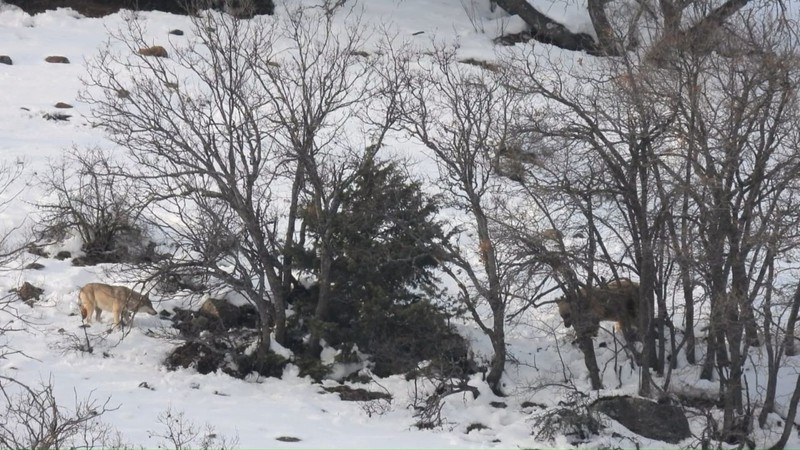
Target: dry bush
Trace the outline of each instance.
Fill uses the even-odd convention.
[[[0,418],[0,448],[19,449],[102,448],[111,447],[118,448],[124,446],[118,431],[100,420],[102,415],[119,407],[109,407],[110,397],[102,402],[89,396],[79,400],[76,392],[73,409],[67,408],[57,402],[52,381],[44,383],[37,387],[32,387],[12,378],[0,376]]]
[[[211,449],[227,450],[237,447],[239,442],[238,434],[232,438],[218,435],[214,427],[206,422],[203,426],[199,426],[185,417],[183,412],[175,411],[170,406],[156,417],[162,429],[158,431],[151,431],[149,436],[163,439],[158,443],[158,448],[173,448],[177,450],[200,448],[204,450]]]
[[[141,258],[151,251],[144,243],[144,233],[139,218],[146,202],[137,196],[131,180],[122,175],[123,169],[116,167],[110,156],[99,148],[80,149],[74,148],[59,162],[51,165],[49,173],[44,176],[42,183],[53,200],[39,203],[38,207],[42,212],[39,233],[43,239],[59,242],[65,240],[72,232],[78,232],[83,242],[83,249],[87,256],[86,262],[105,262],[128,261]]]

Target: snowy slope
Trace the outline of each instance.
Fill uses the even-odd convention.
[[[7,291],[26,281],[45,289],[45,296],[32,308],[20,303],[14,305],[22,319],[21,330],[7,335],[9,346],[24,351],[0,361],[0,373],[31,384],[52,379],[59,400],[69,406],[74,398],[94,397],[119,407],[102,418],[121,432],[126,443],[153,448],[162,444],[157,416],[169,409],[184,412],[189,421],[212,424],[220,435],[239,437],[239,447],[333,448],[458,448],[567,447],[564,436],[552,442],[538,441],[531,433],[537,408],[523,405],[524,401],[553,406],[569,391],[559,386],[569,377],[580,390],[589,391],[583,361],[552,306],[533,311],[509,332],[509,353],[518,363],[508,365],[505,381],[509,398],[494,397],[477,375],[472,383],[483,393],[477,400],[468,395],[450,397],[443,411],[448,423],[440,430],[417,430],[413,425],[413,383],[399,376],[375,381],[370,388],[392,392],[393,400],[383,413],[370,416],[361,404],[342,401],[290,368],[281,380],[267,378],[235,379],[221,373],[201,375],[191,369],[168,371],[160,364],[176,343],[170,336],[169,322],[155,317],[136,317],[134,329],[123,341],[117,332],[102,338],[103,325],[90,328],[98,341],[92,354],[70,350],[70,336],[82,334],[76,303],[79,286],[97,280],[132,285],[134,281],[110,267],[74,267],[67,261],[39,258],[44,270],[10,270],[0,274],[0,289]],[[66,9],[30,16],[13,7],[0,4],[0,52],[13,58],[13,66],[0,65],[0,161],[25,170],[7,194],[20,192],[0,214],[0,226],[19,227],[12,235],[19,240],[27,236],[36,204],[46,195],[36,178],[70,146],[109,146],[101,131],[88,125],[88,107],[77,100],[85,62],[106,39],[106,31],[121,27],[126,15],[117,14],[101,19],[88,19]],[[435,38],[459,39],[462,56],[493,60],[492,37],[521,27],[519,21],[488,11],[488,3],[465,0],[371,0],[363,2],[365,20],[385,23],[399,35],[426,46]],[[607,391],[591,395],[635,394],[638,374],[626,359],[615,359],[613,340],[603,333],[599,340],[610,345],[597,349]],[[169,29],[191,29],[187,18],[158,12],[140,13],[154,44],[167,44]],[[614,422],[585,446],[660,447],[666,444],[642,439]],[[557,19],[569,20],[574,30],[585,30],[587,19],[582,2],[553,2],[550,13]],[[674,389],[715,392],[716,384],[698,384],[695,367],[673,373]],[[488,359],[491,347],[477,329],[465,323],[459,329],[470,338],[476,353]],[[70,121],[45,121],[41,115],[56,112],[55,103],[66,102],[75,108],[61,111],[71,115]],[[778,401],[785,404],[795,379],[795,368],[787,367]],[[178,298],[154,298],[158,310],[183,306]],[[68,56],[72,64],[48,64],[43,61],[49,55]],[[750,366],[754,384],[764,383],[763,370]],[[778,429],[764,433],[759,444],[765,445],[775,440]],[[701,416],[691,420],[693,431],[699,435],[705,424]],[[27,254],[12,266],[21,267],[35,259]],[[284,435],[301,439],[295,443],[275,440]],[[467,432],[467,427],[478,422],[487,428]],[[789,447],[800,447],[800,439],[793,435]],[[73,242],[66,247],[74,252],[79,243]],[[425,168],[423,153],[415,156]],[[490,402],[505,402],[505,407],[492,406]]]

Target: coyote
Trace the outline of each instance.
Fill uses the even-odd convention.
[[[591,335],[596,336],[599,329],[599,321],[617,321],[617,328],[623,332],[625,339],[629,341],[635,339],[636,334],[633,330],[637,327],[639,304],[639,288],[638,284],[626,278],[622,278],[599,286],[593,286],[590,290],[581,289],[580,293],[585,296],[589,308],[587,312],[592,320]],[[556,300],[560,314],[564,322],[565,327],[569,328],[573,323],[572,310],[570,302],[564,296]]]
[[[109,311],[113,313],[113,326],[118,327],[122,318],[123,313],[145,312],[151,315],[157,315],[156,311],[153,307],[148,295],[143,295],[123,286],[114,286],[101,283],[88,283],[79,292],[79,303],[81,314],[87,324],[92,324],[92,310],[96,315],[95,319],[99,321],[102,311]]]

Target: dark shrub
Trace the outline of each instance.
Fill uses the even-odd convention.
[[[438,264],[439,244],[447,238],[440,225],[434,218],[438,208],[434,200],[423,193],[420,183],[413,181],[398,163],[384,162],[369,166],[344,194],[340,213],[328,219],[332,224],[335,253],[330,314],[323,323],[312,321],[317,294],[315,289],[298,288],[290,295],[296,315],[290,325],[302,334],[312,327],[319,327],[327,343],[341,349],[349,348],[355,343],[361,351],[372,355],[375,373],[382,376],[412,370],[423,360],[455,361],[465,366],[467,357],[467,343],[447,324],[448,316],[444,308],[433,304],[429,299],[441,296],[437,289],[433,270]],[[317,268],[316,252],[313,248],[295,257],[296,262],[312,272]],[[312,209],[307,207],[303,217],[306,230],[314,241],[319,227]]]

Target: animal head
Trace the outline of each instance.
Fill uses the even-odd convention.
[[[142,295],[134,293],[131,297],[128,307],[131,311],[147,313],[151,315],[156,315],[157,313],[152,304],[149,298],[149,294]]]
[[[565,328],[568,328],[572,326],[572,321],[571,306],[565,297],[559,297],[556,301],[559,311],[559,313],[563,320]]]

